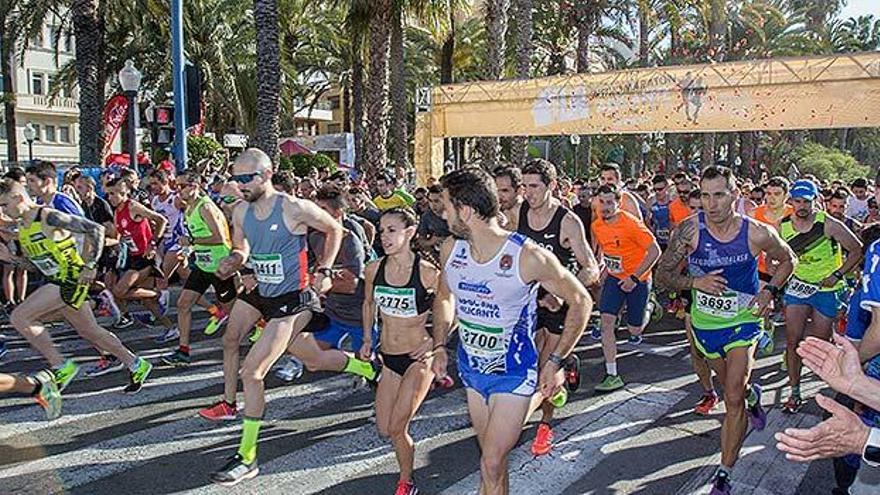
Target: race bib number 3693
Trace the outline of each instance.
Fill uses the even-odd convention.
[[[497,327],[491,327],[461,320],[459,330],[462,345],[469,355],[486,358],[491,358],[503,353],[506,351],[503,328]]]
[[[696,306],[699,311],[712,316],[722,318],[734,318],[738,311],[737,295],[732,293],[720,295],[711,295],[697,290],[695,301]]]

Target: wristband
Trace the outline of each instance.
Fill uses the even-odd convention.
[[[835,270],[832,274],[837,280],[841,280],[844,278],[844,274],[838,269],[839,270]]]
[[[776,285],[769,284],[764,285],[764,289],[771,293],[771,295],[775,297],[779,295],[781,291],[779,287],[774,286]]]
[[[332,277],[333,273],[332,269],[327,267],[321,267],[315,269],[315,273],[317,274],[321,274],[328,278]]]
[[[633,274],[632,276],[631,274],[629,278],[633,281],[633,282],[637,284],[641,283],[640,279]]]
[[[445,344],[438,344],[433,347],[432,351],[438,351],[436,350],[441,349],[445,350]]]
[[[551,353],[548,357],[548,362],[554,363],[557,367],[557,368],[561,368],[562,367],[563,359],[561,356],[555,353]]]

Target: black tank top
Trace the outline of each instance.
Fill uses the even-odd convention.
[[[529,204],[524,200],[520,208],[518,226],[517,231],[536,242],[539,245],[553,252],[564,267],[573,273],[577,273],[578,269],[578,262],[571,249],[562,246],[561,231],[563,219],[571,211],[561,205],[557,207],[551,220],[543,230],[533,230],[528,223]]]
[[[390,285],[386,280],[385,271],[387,256],[381,259],[374,281],[374,299],[381,314],[405,318],[419,316],[429,310],[433,304],[434,294],[428,291],[421,282],[420,271],[420,265],[421,257],[416,253],[409,281],[402,287]]]

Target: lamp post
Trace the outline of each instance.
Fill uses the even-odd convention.
[[[28,122],[23,130],[23,134],[28,144],[29,161],[32,162],[33,160],[33,143],[36,137],[36,130],[32,124],[33,123]]]
[[[128,151],[130,164],[135,172],[138,172],[137,155],[137,138],[136,134],[137,126],[137,115],[138,111],[137,100],[139,89],[141,83],[142,75],[135,67],[132,60],[127,60],[118,75],[119,82],[124,94],[128,100],[128,129],[127,133],[128,139]]]
[[[577,178],[579,177],[579,168],[578,155],[579,147],[581,140],[580,135],[576,134],[572,134],[569,138],[571,144],[574,148],[574,177]]]

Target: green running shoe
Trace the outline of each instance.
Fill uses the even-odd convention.
[[[53,374],[55,382],[60,393],[63,392],[70,383],[75,379],[81,369],[72,359],[68,359],[60,369],[54,370]]]
[[[135,394],[139,392],[151,372],[153,367],[150,362],[142,358],[138,358],[138,367],[136,371],[132,372],[130,370],[130,383],[123,389],[123,393],[128,394]]]
[[[595,387],[596,392],[603,393],[607,393],[615,391],[624,388],[625,384],[621,377],[618,375],[610,375],[606,374],[606,375],[602,382]]]
[[[41,384],[40,392],[34,396],[36,402],[46,411],[47,420],[51,421],[57,418],[61,415],[62,405],[62,400],[60,392],[51,371],[47,370],[42,370],[32,377]]]
[[[568,397],[568,393],[565,387],[562,387],[554,396],[550,398],[550,403],[556,408],[561,408],[565,406],[567,402]]]
[[[210,336],[217,332],[223,324],[227,321],[229,316],[226,312],[219,308],[219,313],[215,315],[211,315],[209,321],[204,330],[204,335]]]
[[[256,326],[255,326],[249,338],[250,343],[255,343],[259,340],[261,336],[264,328],[258,325]]]

